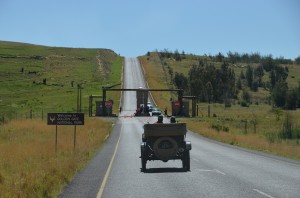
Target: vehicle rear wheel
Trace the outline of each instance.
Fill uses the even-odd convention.
[[[182,163],[184,171],[185,170],[186,171],[190,171],[190,156],[189,151],[185,151],[183,155]]]
[[[145,145],[143,145],[145,144],[141,145],[141,163],[142,169],[141,167],[141,172],[146,172],[146,162],[147,164],[146,154]]]
[[[147,160],[142,156],[141,157],[141,166],[142,164],[141,172],[146,172],[146,164]]]

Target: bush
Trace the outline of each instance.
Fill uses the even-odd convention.
[[[222,126],[218,124],[212,124],[211,127],[212,128],[218,131],[219,132],[222,128]]]
[[[286,112],[285,118],[282,129],[279,135],[281,137],[279,138],[286,139],[292,139],[292,125],[293,125],[292,121],[292,117],[287,113]]]
[[[212,128],[218,131],[218,132],[221,131],[221,130],[225,132],[229,132],[229,127],[220,125],[221,124],[212,124],[211,127]]]
[[[292,129],[292,138],[295,139],[300,139],[300,128],[296,128]]]
[[[248,103],[251,101],[251,96],[249,92],[248,91],[244,89],[242,93],[242,99]]]
[[[278,84],[277,82],[273,90],[272,91],[271,96],[274,103],[277,107],[284,107],[286,103],[286,99],[288,87],[286,82],[279,82]]]
[[[265,133],[265,136],[267,140],[271,143],[274,143],[278,138],[278,134],[277,134],[273,132],[269,132]]]
[[[243,101],[240,101],[240,105],[243,107],[249,107],[249,105],[245,100],[241,100]]]
[[[296,89],[293,89],[289,91],[288,92],[286,100],[285,108],[289,110],[296,110],[298,101],[298,94]]]

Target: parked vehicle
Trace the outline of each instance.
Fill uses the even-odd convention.
[[[152,111],[152,116],[156,116],[161,115],[161,113],[160,109],[156,108],[153,108]]]

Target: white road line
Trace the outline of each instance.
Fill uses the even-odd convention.
[[[199,162],[199,160],[194,158],[193,159],[194,161]]]
[[[227,175],[225,173],[216,169],[196,169],[197,171],[204,172],[211,172],[220,173],[218,174]]]
[[[197,171],[202,172],[212,172],[214,170],[206,169],[196,169]]]
[[[274,197],[257,189],[253,189],[253,191],[257,191],[256,192],[269,198],[274,198]]]
[[[104,178],[103,180],[100,188],[97,195],[97,198],[101,198],[106,184],[108,179],[108,177],[110,173],[114,159],[118,148],[121,136],[122,131],[122,127],[121,130],[119,138],[117,143],[112,157],[109,165]]]
[[[214,171],[223,175],[227,175],[225,173],[216,169],[213,169]]]

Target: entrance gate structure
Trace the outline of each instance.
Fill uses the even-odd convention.
[[[97,114],[100,116],[109,116],[111,115],[107,115],[106,105],[107,100],[106,96],[108,91],[136,91],[137,93],[137,101],[136,108],[140,107],[141,104],[146,105],[147,105],[148,99],[149,91],[160,91],[177,92],[178,97],[178,101],[172,101],[177,103],[175,104],[178,104],[179,110],[176,114],[175,116],[185,116],[189,113],[184,113],[184,107],[183,98],[189,99],[193,99],[192,108],[192,116],[195,117],[196,115],[196,109],[195,96],[183,96],[183,89],[143,89],[145,88],[131,89],[114,88],[106,87],[102,87],[102,94],[101,115]],[[89,108],[90,112],[89,113],[90,116],[92,116],[92,109],[93,108]],[[92,101],[90,98],[90,102],[93,102]],[[90,103],[90,107],[91,107],[91,103]],[[172,115],[174,115],[173,112]]]

